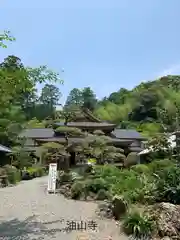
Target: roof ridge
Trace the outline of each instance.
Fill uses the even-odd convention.
[[[87,117],[91,117],[90,118],[94,120],[92,121],[101,122],[103,121],[101,120],[97,117],[93,115],[93,114],[89,109],[85,108],[83,108],[83,112],[87,115],[89,116]]]
[[[50,129],[53,130],[53,128],[26,128],[22,130],[29,130],[40,129],[44,129],[42,130],[46,129]]]

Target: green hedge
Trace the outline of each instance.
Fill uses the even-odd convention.
[[[7,176],[7,180],[9,184],[15,184],[19,182],[20,180],[21,182],[21,174],[20,170],[19,170],[15,167],[10,165],[6,165],[2,168],[5,170]]]

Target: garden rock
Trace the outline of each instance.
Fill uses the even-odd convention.
[[[108,201],[105,201],[101,202],[98,206],[97,214],[101,217],[109,218],[113,218],[112,205],[112,203]]]
[[[131,152],[131,154],[130,152],[124,162],[124,166],[126,167],[130,167],[139,163],[139,157],[137,153],[135,152]]]
[[[109,195],[107,191],[103,189],[100,189],[97,194],[96,196],[96,200],[104,200],[109,198]]]
[[[180,206],[174,205],[170,203],[158,203],[160,204],[156,204],[153,210],[155,214],[157,223],[157,226],[160,237],[170,237],[170,239],[180,239]]]
[[[114,196],[112,202],[113,206],[112,211],[114,216],[116,220],[119,220],[122,216],[123,215],[127,212],[127,204],[125,200],[124,201],[123,197],[119,196],[115,195],[117,196]]]
[[[66,185],[61,185],[61,186],[58,190],[59,193],[64,195],[65,197],[69,198],[71,195],[71,184],[64,184]]]

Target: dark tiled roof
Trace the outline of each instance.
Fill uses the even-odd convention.
[[[105,122],[70,122],[66,125],[72,127],[88,127],[86,128],[91,127],[112,127],[112,128],[116,126],[117,125]],[[65,124],[62,122],[58,123],[56,123],[54,124],[58,126],[62,126]]]
[[[12,152],[10,148],[9,150],[9,148],[4,146],[0,144],[0,152],[8,152],[8,153]]]
[[[19,135],[20,137],[33,138],[52,138],[54,135],[54,130],[50,128],[34,128],[32,129],[27,129],[23,130],[21,134]]]
[[[65,138],[61,137],[53,137],[51,138],[37,139],[37,141],[44,142],[55,142],[64,143],[66,142]],[[128,145],[132,143],[132,140],[124,139],[111,138],[110,143],[114,143],[114,144],[116,143],[122,145]],[[77,143],[82,141],[85,139],[83,138],[69,138],[69,142],[73,143]]]
[[[141,135],[140,133],[135,130],[125,129],[115,129],[112,133],[116,138],[123,139],[144,139]]]
[[[130,147],[129,150],[133,152],[137,152],[138,153],[144,150],[143,148],[137,147]]]
[[[93,114],[89,109],[83,109],[83,111],[86,117],[87,118],[94,122],[101,122],[101,120],[95,116]]]
[[[45,138],[39,139],[41,138],[37,139],[37,141],[44,142],[54,142],[65,143],[66,142],[65,138],[61,137],[54,137],[50,138]],[[74,142],[75,143],[80,142],[84,140],[84,138],[69,138],[69,142],[73,143]]]

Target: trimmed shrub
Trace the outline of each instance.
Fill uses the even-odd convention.
[[[94,174],[96,177],[96,178],[100,177],[106,179],[104,178],[111,177],[118,177],[120,176],[122,171],[118,169],[118,168],[113,165],[107,164],[109,165],[99,166],[95,166],[94,169]]]
[[[19,170],[13,166],[9,165],[5,165],[4,168],[6,172],[8,181],[10,184],[15,184],[20,181],[21,181],[21,174]]]
[[[36,173],[37,173],[37,177],[41,177],[44,176],[46,171],[45,172],[45,168],[41,167],[38,167]]]
[[[0,168],[0,176],[4,176],[7,175],[6,169],[4,168]]]
[[[29,172],[30,178],[42,177],[45,173],[45,169],[41,167],[31,167],[27,169],[27,173],[28,171],[27,176],[28,174]]]
[[[128,204],[126,200],[125,201],[124,197],[116,195],[115,195],[112,200],[113,207],[112,208],[113,216],[114,216],[116,220],[120,220],[121,217],[125,214],[126,214],[128,208]]]
[[[57,178],[59,183],[62,184],[67,183],[72,181],[72,175],[73,174],[69,173],[63,171],[59,171],[61,172],[58,172],[58,174]]]
[[[150,170],[148,166],[144,164],[138,164],[133,166],[132,165],[131,169],[136,172],[142,174],[142,173],[146,174],[150,173]]]
[[[30,167],[32,168],[28,168],[27,171],[32,178],[36,178],[38,174],[37,172],[37,168]]]
[[[71,197],[74,199],[79,199],[80,198],[82,193],[83,193],[84,188],[84,184],[81,182],[77,182],[73,184],[71,188]]]
[[[124,232],[128,235],[132,235],[135,239],[148,239],[152,234],[154,226],[154,223],[150,216],[144,213],[142,213],[135,211],[137,212],[131,212],[126,215],[123,222],[123,228]]]
[[[157,173],[163,170],[164,169],[168,168],[175,165],[175,164],[172,160],[166,159],[162,159],[164,160],[158,160],[154,161],[147,165],[150,170],[154,173]]]
[[[100,191],[98,190],[106,190],[107,192],[108,188],[108,184],[107,183],[104,179],[101,178],[97,179],[87,180],[85,183],[85,187],[87,191],[88,192],[92,192],[96,194]]]

